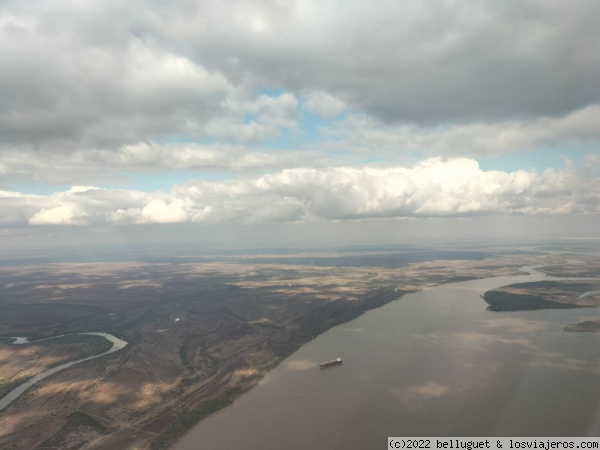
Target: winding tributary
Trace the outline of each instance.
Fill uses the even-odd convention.
[[[107,351],[91,356],[68,362],[49,369],[31,378],[18,386],[0,399],[0,411],[7,407],[13,401],[21,395],[28,389],[40,381],[55,373],[77,364],[104,356],[122,349],[127,345],[127,342],[107,333],[95,332],[88,332],[84,333],[77,333],[73,335],[95,335],[100,336],[112,342],[112,347]],[[13,345],[31,344],[70,335],[62,335],[30,342],[26,337],[14,337]]]
[[[386,447],[388,436],[596,436],[600,434],[600,335],[596,333],[570,333],[563,330],[566,324],[600,318],[600,308],[499,312],[488,311],[480,295],[490,289],[519,282],[568,279],[547,277],[527,266],[530,276],[499,277],[448,284],[410,294],[349,322],[331,329],[304,346],[267,375],[261,384],[223,411],[204,420],[174,446],[174,450],[241,448],[249,450],[288,449],[354,450]],[[322,371],[317,363],[337,356],[345,358],[343,364]]]

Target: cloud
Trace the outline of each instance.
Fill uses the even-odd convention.
[[[0,225],[5,226],[13,226],[27,224],[29,218],[37,212],[43,200],[43,196],[28,195],[17,192],[1,191],[0,189]]]
[[[378,1],[376,7],[357,0],[340,4],[308,0],[285,2],[221,2],[213,0],[158,2],[108,0],[94,4],[75,0],[32,2],[7,0],[0,11],[0,60],[6,62],[0,71],[0,190],[0,221],[7,226],[57,224],[200,222],[205,223],[331,220],[495,214],[547,214],[598,212],[598,165],[594,154],[585,161],[584,177],[573,169],[505,172],[482,171],[471,158],[573,145],[589,148],[599,145],[600,93],[597,74],[600,70],[600,3],[582,0],[565,9],[561,2],[535,0],[495,2],[422,1]],[[228,182],[193,180],[176,186],[168,193],[112,189],[58,192],[43,197],[15,194],[15,183],[100,186],[123,185],[135,174],[214,171]],[[310,120],[313,113],[321,118],[317,125]]]
[[[329,127],[323,127],[323,147],[338,147],[382,155],[417,149],[427,154],[438,155],[488,156],[527,150],[536,150],[564,145],[598,145],[600,141],[600,130],[596,125],[600,120],[600,106],[592,105],[572,112],[564,116],[494,122],[475,121],[470,123],[432,127],[409,124],[384,124],[368,116],[356,114],[332,123]]]
[[[345,108],[345,104],[341,101],[326,92],[320,91],[314,91],[306,93],[302,107],[306,111],[317,113],[321,118],[329,119],[341,113]]]
[[[299,118],[298,109],[298,102],[294,94],[282,93],[276,96],[262,95],[253,100],[237,101],[228,99],[222,102],[223,115],[210,121],[205,126],[199,126],[197,131],[202,135],[221,138],[236,142],[259,142],[270,139],[275,138],[281,129],[292,129],[296,127]]]
[[[475,160],[464,158],[450,159],[432,158],[420,162],[411,167],[346,167],[289,169],[248,179],[213,182],[197,180],[174,186],[170,193],[77,187],[47,196],[29,196],[17,193],[1,192],[0,205],[4,206],[0,221],[6,225],[77,224],[93,224],[104,223],[125,224],[194,222],[211,224],[230,223],[307,222],[318,220],[330,221],[424,217],[448,217],[507,214],[514,215],[600,213],[600,184],[598,180],[581,178],[570,165],[559,171],[548,169],[541,173],[521,170],[513,172],[482,170]]]
[[[184,41],[192,48],[194,60],[223,73],[230,80],[238,82],[249,75],[265,84],[295,91],[318,88],[334,96],[340,96],[353,107],[384,120],[428,124],[452,122],[505,120],[509,118],[564,115],[600,101],[595,74],[600,70],[599,31],[596,20],[600,6],[592,1],[579,1],[566,12],[559,2],[523,1],[463,3],[459,2],[379,1],[376,8],[357,0],[338,4],[309,1],[283,3],[203,2],[191,10],[174,8],[169,20],[159,23],[153,31],[172,41]]]
[[[50,149],[56,151],[71,151],[81,147],[109,147],[137,141],[151,135],[178,133],[184,135],[194,132],[195,128],[219,111],[219,102],[233,90],[222,74],[209,72],[182,55],[174,53],[154,42],[130,36],[117,47],[94,46],[82,40],[84,36],[72,34],[73,30],[60,30],[39,18],[20,22],[18,34],[12,30],[19,19],[4,16],[0,49],[3,60],[10,61],[0,75],[0,82],[11,95],[5,96],[0,105],[0,134],[5,145]]]
[[[300,149],[284,151],[240,144],[206,144],[179,142],[162,143],[154,141],[144,141],[133,144],[126,145],[113,149],[90,149],[52,155],[51,163],[54,170],[48,170],[48,156],[42,152],[27,150],[3,152],[0,168],[0,189],[16,181],[29,183],[41,182],[66,185],[77,183],[87,183],[99,185],[124,184],[130,182],[130,174],[149,174],[190,170],[219,172],[223,174],[237,174],[247,172],[279,170],[283,167],[296,167],[308,164],[314,167],[321,167],[360,160],[356,156],[334,157],[330,156],[323,150]],[[3,179],[6,185],[2,186]]]
[[[394,166],[407,159],[402,155],[415,149],[426,155],[478,157],[509,153],[515,154],[524,149],[541,151],[548,147],[586,145],[593,152],[593,146],[600,144],[600,107],[592,106],[558,118],[541,118],[522,122],[478,123],[432,128],[409,125],[387,125],[360,114],[349,114],[343,118],[321,126],[319,142],[308,144],[301,143],[293,148],[262,148],[259,143],[250,144],[261,137],[276,136],[283,128],[296,129],[296,116],[299,107],[296,97],[281,95],[243,104],[237,118],[210,121],[204,125],[213,135],[230,136],[221,142],[210,143],[178,142],[162,142],[158,140],[145,140],[112,148],[90,148],[69,152],[54,152],[52,158],[53,170],[48,171],[48,154],[43,151],[19,148],[1,150],[0,176],[6,181],[5,189],[10,181],[55,183],[59,184],[90,183],[102,185],[128,182],[127,173],[147,173],[186,170],[215,170],[232,173],[281,170],[285,168],[313,167],[317,168],[359,163],[374,155],[383,163]],[[590,152],[585,164],[589,177],[598,177],[597,156]],[[255,120],[243,124],[243,115],[252,111],[256,113]],[[270,116],[280,116],[279,122]]]
[[[152,199],[141,211],[141,218],[144,223],[174,223],[186,221],[188,216],[184,203],[181,199],[175,199],[169,203],[166,202],[160,199]]]
[[[376,9],[356,0],[337,5],[311,1],[281,3],[255,2],[176,1],[167,3],[107,1],[97,5],[52,0],[31,7],[17,1],[4,1],[0,21],[0,54],[7,63],[0,74],[0,81],[7,93],[0,102],[0,134],[2,142],[64,149],[122,146],[160,135],[216,136],[242,140],[264,139],[273,135],[274,128],[294,126],[295,97],[305,95],[304,107],[329,119],[347,106],[382,121],[433,126],[451,123],[482,123],[564,116],[600,102],[596,73],[600,71],[600,30],[595,20],[600,12],[598,2],[580,0],[567,11],[557,2],[523,1],[463,3],[457,2],[379,1]],[[263,115],[261,108],[271,111],[258,120],[238,123],[238,114],[254,109],[254,114]],[[278,87],[284,93],[275,99],[258,94],[262,87]]]
[[[74,213],[72,212],[70,207],[66,205],[62,205],[49,209],[43,209],[39,211],[29,220],[29,224],[34,225],[40,225],[73,224]]]

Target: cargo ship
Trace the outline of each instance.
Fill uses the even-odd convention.
[[[338,357],[334,359],[326,361],[320,363],[320,368],[325,368],[342,363],[342,359]]]

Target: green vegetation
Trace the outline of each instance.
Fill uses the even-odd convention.
[[[200,343],[201,352],[198,352],[197,343],[199,336],[188,336],[179,347],[179,355],[182,365],[192,374],[202,373],[203,378],[212,377],[218,370],[221,365],[219,360],[211,355],[206,348],[206,344],[204,341]],[[191,356],[195,353],[195,358]],[[222,352],[221,348],[218,352]]]
[[[182,379],[179,384],[180,387],[183,388],[204,380],[208,377],[202,374],[195,374],[193,375],[187,376],[183,378]]]
[[[189,338],[188,338],[180,345],[179,350],[179,356],[182,364],[189,372],[193,372],[194,370],[194,365],[188,355],[188,348]]]
[[[489,309],[496,311],[532,310],[545,309],[555,309],[576,308],[581,306],[562,303],[545,299],[544,297],[537,295],[520,294],[495,291],[489,291],[484,294],[484,300],[490,305]]]

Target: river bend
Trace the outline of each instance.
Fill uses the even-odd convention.
[[[68,362],[44,371],[21,384],[0,399],[0,411],[7,407],[10,403],[16,399],[32,386],[51,375],[74,365],[104,356],[122,349],[127,345],[127,342],[107,333],[97,332],[88,332],[84,333],[78,333],[71,335],[62,335],[30,342],[26,337],[14,337],[13,345],[19,345],[40,342],[65,336],[82,335],[96,335],[105,338],[113,344],[109,350],[95,355]]]

